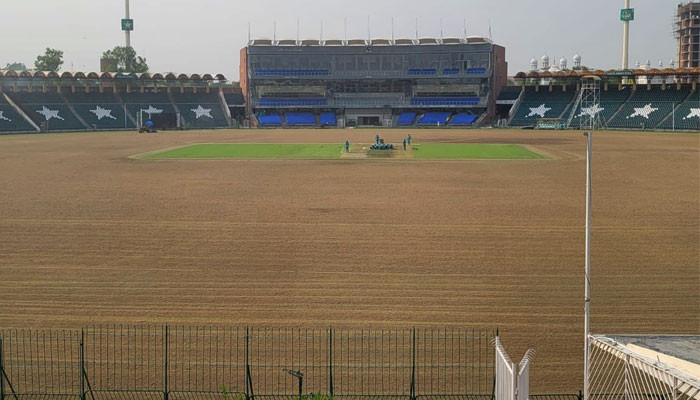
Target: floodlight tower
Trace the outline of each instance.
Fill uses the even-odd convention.
[[[629,39],[629,33],[630,21],[634,21],[634,9],[630,7],[630,0],[625,0],[625,7],[621,11],[621,20],[623,23],[623,37],[622,60],[622,69],[628,69]]]
[[[130,17],[130,0],[125,0],[125,18],[121,20],[122,29],[125,33],[125,43],[126,47],[131,47],[130,34],[134,27],[133,21]]]

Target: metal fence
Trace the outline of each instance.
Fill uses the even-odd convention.
[[[494,349],[492,342],[498,331],[490,329],[332,329],[170,326],[145,325],[141,326],[112,325],[87,327],[76,330],[32,330],[10,329],[0,330],[0,399],[70,398],[89,399],[163,399],[222,398],[224,392],[230,393],[229,399],[280,398],[302,397],[310,394],[347,398],[460,398],[465,399],[492,398],[494,385]]]

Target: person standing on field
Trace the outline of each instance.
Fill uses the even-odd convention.
[[[407,147],[407,140],[405,137],[403,140],[403,150],[406,151]]]
[[[378,134],[375,137],[375,144],[379,144],[380,138]]]
[[[408,144],[410,147],[412,140],[412,138],[410,132],[407,137]]]
[[[347,153],[349,152],[349,148],[350,144],[348,140],[346,140],[345,143],[345,152]]]

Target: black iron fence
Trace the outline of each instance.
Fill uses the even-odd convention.
[[[492,329],[423,328],[403,329],[332,329],[169,326],[92,326],[77,330],[32,330],[10,329],[0,330],[0,400],[38,398],[121,399],[163,399],[222,398],[247,400],[272,397],[296,398],[310,395],[347,398],[354,397],[408,398],[414,400],[420,397],[475,399],[492,397],[494,381],[494,349],[491,342],[498,332]]]

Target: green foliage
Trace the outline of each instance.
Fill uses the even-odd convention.
[[[63,64],[63,58],[64,52],[62,51],[50,48],[46,48],[44,55],[39,55],[35,62],[35,69],[41,71],[58,71]]]
[[[19,71],[24,71],[27,69],[24,63],[18,62],[14,62],[12,63],[8,63],[4,69],[8,70]]]
[[[143,73],[148,72],[149,68],[146,59],[137,55],[135,51],[132,47],[126,47],[118,46],[113,49],[104,52],[102,57],[106,62],[106,72],[116,72],[139,73]]]

